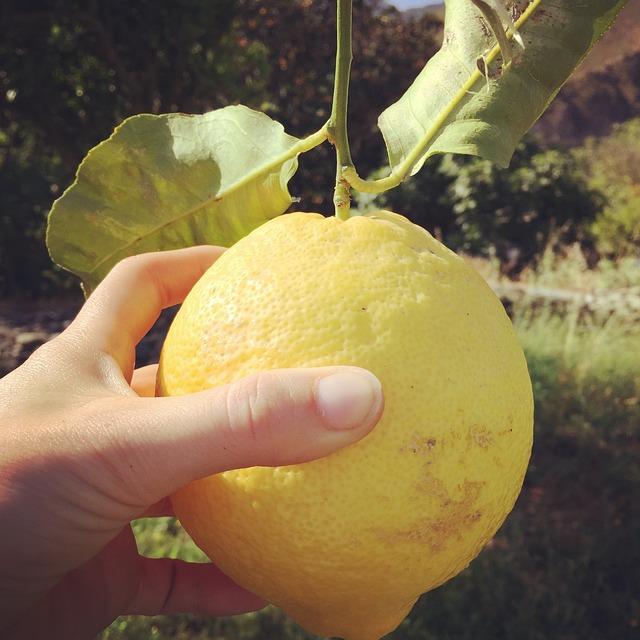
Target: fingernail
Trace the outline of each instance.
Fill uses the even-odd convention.
[[[316,403],[319,411],[329,428],[340,430],[354,429],[366,423],[378,412],[382,399],[381,384],[374,375],[364,370],[335,373],[321,378],[317,381],[315,391]]]

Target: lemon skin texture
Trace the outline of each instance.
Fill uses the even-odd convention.
[[[200,548],[232,579],[275,604],[312,633],[355,640],[374,640],[395,629],[422,593],[440,585],[465,568],[500,527],[519,494],[532,447],[533,401],[525,358],[503,306],[482,278],[461,258],[402,216],[384,211],[343,221],[306,213],[286,214],[266,223],[229,249],[207,272],[189,294],[170,329],[162,350],[157,391],[164,395],[183,395],[226,383],[265,369],[350,364],[370,369],[381,381],[386,403],[381,421],[364,440],[316,461],[278,468],[256,467],[223,473],[194,482],[171,496],[175,513]]]

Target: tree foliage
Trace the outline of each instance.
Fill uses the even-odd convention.
[[[42,239],[46,214],[53,200],[72,181],[76,168],[89,149],[107,136],[123,118],[139,112],[156,113],[167,111],[203,112],[236,100],[261,101],[268,64],[264,45],[239,42],[233,27],[236,11],[235,1],[178,0],[167,5],[144,0],[102,3],[77,0],[34,0],[28,3],[9,0],[2,3],[3,38],[0,43],[0,219],[2,224],[0,294],[37,294],[58,288],[61,277],[43,278],[52,268]]]
[[[242,46],[235,37],[232,27],[236,9],[234,1],[177,0],[171,3],[117,0],[108,3],[58,0],[35,0],[28,3],[12,0],[3,3],[4,34],[1,46],[3,94],[2,113],[3,127],[10,121],[37,133],[39,143],[60,155],[69,172],[73,172],[88,150],[111,132],[114,126],[126,117],[136,114],[181,111],[197,113],[227,104],[232,100],[251,102],[261,98],[267,63],[263,47]]]
[[[329,117],[332,97],[335,14],[334,0],[178,0],[168,5],[145,0],[112,2],[45,0],[6,0],[0,8],[4,34],[0,47],[0,294],[39,293],[59,288],[62,276],[53,270],[43,242],[44,220],[53,200],[71,183],[77,166],[86,153],[126,117],[138,113],[186,112],[198,113],[240,102],[264,111],[284,124],[288,132],[301,137],[319,128]],[[410,215],[456,248],[514,259],[520,264],[536,255],[552,238],[559,241],[586,239],[588,224],[602,251],[638,251],[638,181],[630,172],[637,163],[637,131],[622,128],[606,143],[589,142],[577,165],[570,153],[543,152],[530,142],[519,150],[509,172],[468,158],[432,158],[422,172],[376,202]],[[442,24],[431,15],[410,19],[380,0],[354,0],[354,60],[350,96],[350,136],[353,155],[363,176],[385,163],[384,145],[377,128],[377,114],[400,97],[440,43]],[[290,188],[303,210],[330,211],[334,177],[333,149],[327,144],[303,156]],[[611,204],[604,207],[597,191],[605,194]],[[579,173],[585,169],[590,177],[587,186]]]
[[[569,153],[553,150],[544,150],[531,138],[527,138],[517,149],[509,169],[502,169],[492,163],[481,159],[449,155],[431,159],[422,172],[395,190],[383,194],[375,203],[411,215],[415,221],[440,237],[452,248],[477,255],[497,254],[506,270],[516,270],[542,254],[549,245],[559,246],[576,242],[589,243],[587,228],[603,205],[602,194],[588,183],[576,159]]]
[[[239,102],[265,111],[285,124],[289,132],[302,135],[317,129],[327,120],[331,106],[335,17],[334,0],[178,0],[168,5],[147,0],[127,1],[35,0],[28,3],[6,0],[0,10],[5,33],[0,45],[0,215],[2,222],[0,293],[43,293],[53,282],[41,275],[51,267],[42,236],[45,216],[53,200],[71,182],[77,166],[90,148],[107,137],[124,118],[137,113],[175,112],[200,113]],[[351,101],[351,127],[354,151],[365,171],[381,164],[383,147],[375,125],[377,113],[401,94],[436,47],[440,22],[429,17],[410,22],[378,0],[358,0],[354,3],[357,31]],[[307,209],[329,211],[333,186],[333,151],[326,145],[304,158],[291,190]]]
[[[615,125],[611,134],[603,138],[589,138],[582,149],[577,150],[576,155],[588,178],[591,186],[603,192],[608,202],[596,218],[592,226],[592,231],[601,252],[610,255],[640,255],[640,118],[635,118],[623,124]]]

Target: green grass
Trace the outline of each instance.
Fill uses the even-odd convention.
[[[207,560],[205,555],[201,552],[181,526],[179,522],[172,518],[155,518],[135,521],[133,527],[140,553],[149,557],[161,557],[178,558],[192,562],[203,562]]]
[[[640,318],[614,310],[594,314],[573,306],[559,308],[524,299],[513,307],[514,324],[527,355],[536,398],[535,441],[531,463],[519,501],[503,528],[467,570],[442,587],[424,596],[401,627],[388,638],[395,640],[630,640],[640,634]],[[312,639],[273,607],[258,614],[215,620],[192,616],[118,619],[102,636],[103,640],[181,639],[200,640]],[[614,267],[606,263],[597,271],[590,271],[575,258],[561,263],[543,262],[539,270],[525,275],[526,282],[549,287],[573,286],[587,290],[615,286],[635,291],[640,281],[638,266],[629,261]],[[176,522],[165,519],[136,523],[136,533],[142,553],[198,560],[203,558]]]

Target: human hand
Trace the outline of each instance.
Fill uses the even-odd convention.
[[[0,381],[0,520],[3,529],[0,550],[0,635],[12,638],[90,638],[120,615],[186,612],[225,616],[261,608],[265,603],[233,582],[210,564],[192,564],[170,559],[151,559],[139,556],[129,522],[136,518],[171,514],[168,495],[193,480],[222,471],[256,465],[275,466],[302,462],[324,456],[365,436],[381,416],[382,397],[378,381],[370,374],[353,366],[271,371],[251,376],[230,385],[183,397],[153,398],[156,365],[134,371],[135,346],[154,323],[162,308],[180,303],[195,282],[223,250],[211,246],[137,256],[120,262],[90,297],[68,329],[36,351],[27,362]]]

